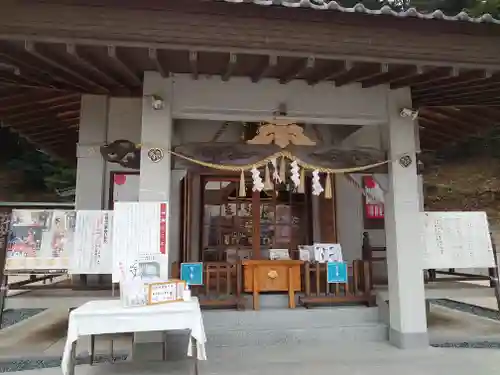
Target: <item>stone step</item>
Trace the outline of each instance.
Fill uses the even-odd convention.
[[[387,326],[381,323],[366,323],[362,324],[347,326],[338,326],[315,328],[301,326],[301,328],[288,329],[260,330],[232,330],[207,333],[207,338],[211,347],[235,347],[292,346],[297,346],[304,345],[308,346],[317,344],[322,345],[334,343],[351,342],[380,342],[388,340],[388,336]]]
[[[379,323],[379,315],[378,308],[354,307],[347,307],[341,308],[335,307],[333,308],[321,308],[305,309],[301,308],[293,309],[270,309],[255,311],[204,311],[203,314],[205,329],[207,333],[219,333],[222,331],[240,330],[251,331],[280,331],[298,329],[312,329],[314,328],[325,329],[371,323]]]

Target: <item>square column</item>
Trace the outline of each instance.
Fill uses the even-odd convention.
[[[411,118],[399,116],[402,108],[411,108],[411,94],[409,89],[388,90],[388,127],[387,131],[389,151],[389,190],[386,198],[385,217],[389,294],[390,328],[389,336],[392,344],[401,348],[421,348],[429,345],[426,317],[424,282],[422,267],[423,259],[422,255],[423,243],[420,215],[421,208],[420,204],[421,200],[416,165],[416,155],[417,143],[415,129],[416,124]],[[411,160],[410,165],[405,164],[401,156],[408,156]]]
[[[77,210],[99,210],[103,208],[104,198],[105,162],[100,153],[100,146],[106,142],[107,133],[108,99],[106,96],[94,95],[82,95],[81,102],[79,134],[79,142],[77,146],[77,163],[76,192],[75,201]]]
[[[170,196],[171,166],[171,156],[169,153],[171,147],[172,129],[173,124],[171,112],[171,79],[164,79],[158,72],[144,72],[144,79],[142,109],[141,148],[140,183],[139,201],[168,201]],[[161,160],[152,161],[150,153],[156,150],[162,153]],[[163,108],[153,106],[153,97],[157,97],[163,99]]]
[[[169,230],[167,235],[168,241],[168,250],[170,254],[171,242],[170,237],[178,234],[170,232],[171,210],[170,200],[171,182],[171,157],[170,153],[173,122],[171,112],[171,79],[164,79],[158,72],[145,72],[143,86],[141,140],[141,157],[140,174],[139,201],[148,201],[152,202],[165,201],[169,202]],[[134,333],[133,359],[144,361],[162,359],[162,345],[163,337],[162,332]],[[162,108],[153,106],[154,97],[162,98],[163,102]],[[160,158],[155,159],[150,156],[155,151],[160,151]]]

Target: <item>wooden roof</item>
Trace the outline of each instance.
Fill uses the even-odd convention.
[[[500,26],[469,21],[456,28],[454,22],[394,18],[393,23],[360,14],[309,11],[305,9],[290,9],[187,0],[182,2],[145,0],[138,5],[128,6],[105,5],[112,0],[85,1],[93,5],[79,5],[79,1],[54,0],[50,2],[24,5],[16,1],[3,9],[0,18],[0,119],[2,123],[47,151],[64,158],[74,158],[79,119],[79,96],[84,93],[118,96],[141,96],[143,71],[156,70],[166,77],[172,73],[187,73],[196,79],[201,75],[215,75],[226,81],[237,76],[249,77],[254,83],[268,77],[285,84],[295,79],[304,80],[311,85],[326,81],[338,87],[354,83],[366,88],[385,84],[392,89],[411,87],[415,107],[420,109],[421,142],[424,149],[436,149],[477,134],[500,122],[500,42]]]

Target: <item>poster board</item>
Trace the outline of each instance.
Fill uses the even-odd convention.
[[[70,270],[70,274],[111,274],[113,261],[112,244],[112,231],[113,211],[89,210],[79,210],[77,212],[75,229],[74,250],[71,255]]]
[[[316,243],[312,246],[314,246],[314,260],[319,263],[334,262],[343,262],[342,249],[340,244],[326,243]]]
[[[112,278],[113,282],[118,282],[123,279],[123,274],[128,275],[131,269],[136,263],[140,255],[164,254],[166,258],[168,254],[168,204],[165,202],[116,202],[114,209],[112,243],[113,261]],[[168,279],[168,270],[166,276]]]
[[[422,212],[424,246],[423,269],[458,268],[489,268],[495,266],[495,261],[486,212]]]
[[[65,270],[69,269],[70,255],[73,251],[76,211],[60,210],[13,210],[12,212],[8,239],[5,269],[9,271],[54,270]]]

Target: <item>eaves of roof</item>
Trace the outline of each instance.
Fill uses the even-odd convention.
[[[373,15],[387,15],[402,18],[415,18],[427,20],[461,21],[463,22],[500,24],[500,20],[496,19],[491,14],[485,14],[479,17],[472,17],[465,12],[461,12],[453,16],[449,16],[440,10],[429,13],[419,12],[416,8],[411,8],[405,11],[395,11],[390,7],[386,5],[376,10],[372,10],[359,3],[352,7],[345,7],[341,5],[337,1],[319,0],[222,0],[231,3],[251,3],[263,6],[282,6],[292,8],[310,8],[318,10],[330,10],[348,13],[357,13]]]

